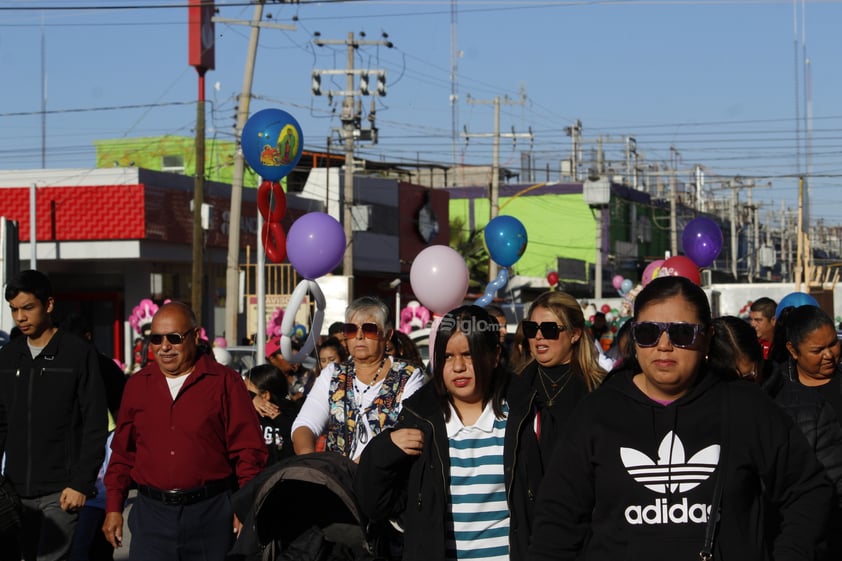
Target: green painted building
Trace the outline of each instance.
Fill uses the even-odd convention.
[[[499,215],[509,215],[518,219],[527,230],[528,241],[525,253],[512,267],[514,274],[526,277],[545,278],[549,272],[556,271],[565,286],[579,284],[592,287],[600,211],[590,207],[583,198],[581,183],[541,183],[532,185],[501,185],[499,195]],[[609,203],[602,211],[603,227],[602,234],[604,293],[612,293],[611,278],[616,274],[638,281],[647,262],[663,257],[670,244],[669,209],[659,201],[653,201],[648,194],[613,183]],[[449,210],[451,219],[464,223],[469,230],[482,230],[488,222],[490,215],[489,188],[474,186],[448,189],[450,196]]]
[[[114,167],[135,167],[194,176],[195,172],[195,138],[182,136],[161,136],[159,137],[148,137],[98,140],[94,142],[96,150],[96,168]],[[207,139],[205,148],[206,180],[231,184],[233,179],[234,159],[236,147],[235,142],[212,139]],[[247,187],[256,187],[259,183],[259,177],[246,165],[242,184]]]

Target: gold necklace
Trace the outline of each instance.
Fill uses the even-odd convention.
[[[545,378],[549,380],[553,388],[561,382],[561,378],[565,377],[565,375],[561,376],[558,381],[554,381],[543,369],[539,364],[538,368],[540,381],[546,395],[548,406],[552,407],[555,400],[565,388],[572,376],[572,370],[568,370],[566,378],[560,388],[552,395],[551,395],[546,383]]]

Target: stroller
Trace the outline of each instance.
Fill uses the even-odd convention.
[[[388,558],[377,554],[381,541],[359,510],[353,490],[353,478],[356,464],[339,454],[328,452],[318,452],[305,455],[290,457],[268,468],[232,497],[235,511],[243,522],[243,532],[228,558],[267,561],[379,561]]]

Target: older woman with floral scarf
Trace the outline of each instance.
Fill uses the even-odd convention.
[[[314,452],[316,439],[322,434],[326,435],[326,451],[334,451],[356,461],[369,441],[384,429],[395,424],[403,401],[423,385],[423,371],[417,366],[386,354],[386,346],[392,335],[389,307],[374,297],[361,297],[347,307],[344,331],[350,358],[343,363],[328,365],[317,378],[292,427],[292,436],[295,453],[300,454]]]

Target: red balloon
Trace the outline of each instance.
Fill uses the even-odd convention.
[[[605,314],[609,313],[611,310],[611,309],[610,305],[606,304],[603,304],[600,309],[601,312]]]
[[[548,273],[546,278],[550,286],[554,286],[558,283],[559,279],[558,273],[554,271],[553,271],[549,273]]]
[[[682,255],[678,255],[666,259],[661,266],[658,273],[658,277],[675,276],[681,276],[687,278],[696,284],[701,286],[701,276],[697,264],[691,259]]]
[[[287,204],[285,194],[281,185],[279,182],[263,181],[258,190],[258,209],[262,216],[265,222],[280,223],[286,211]],[[274,199],[274,207],[272,204],[272,199]]]
[[[286,242],[286,236],[280,223],[268,222],[264,222],[261,234],[263,239],[265,252],[270,261],[277,263],[281,263],[287,257]]]

